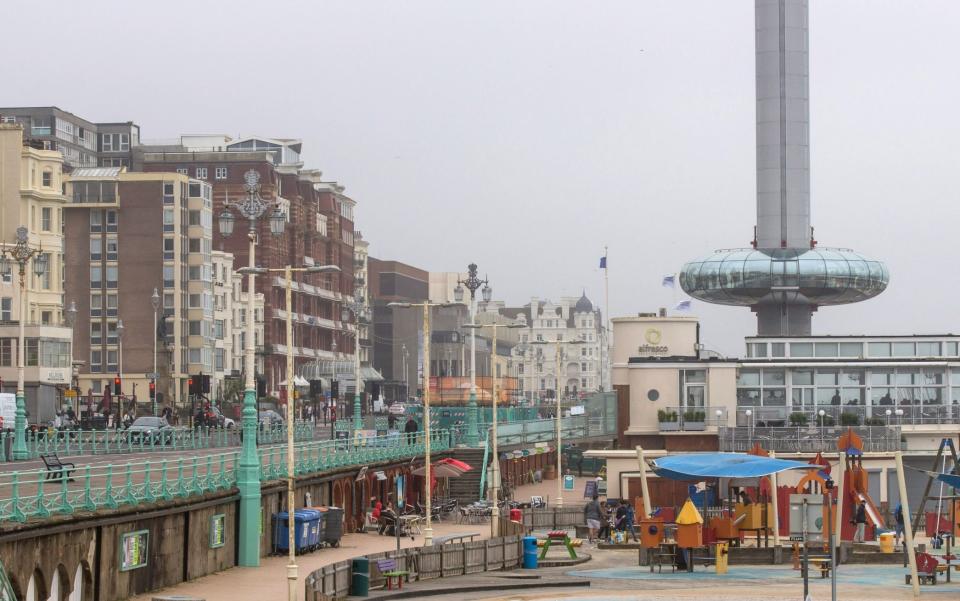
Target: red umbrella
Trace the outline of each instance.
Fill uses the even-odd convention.
[[[457,478],[462,476],[463,472],[455,467],[441,462],[437,462],[432,466],[431,473],[431,478]],[[416,476],[425,476],[425,466],[422,466],[410,472]]]
[[[452,458],[448,458],[440,460],[436,464],[442,464],[449,465],[463,472],[469,471],[473,468],[470,465],[462,461]]]

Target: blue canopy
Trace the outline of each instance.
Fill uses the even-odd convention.
[[[960,489],[960,475],[946,473],[926,472],[928,473],[949,486],[956,489]]]
[[[817,466],[797,461],[785,460],[738,453],[700,453],[669,456],[657,459],[653,463],[652,469],[658,476],[675,480],[702,480],[706,478],[756,478],[793,469],[802,469],[806,470],[817,469]]]

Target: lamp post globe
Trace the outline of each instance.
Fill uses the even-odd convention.
[[[218,220],[218,224],[221,235],[225,237],[229,237],[233,234],[235,219],[233,213],[228,210],[224,210],[219,216]]]

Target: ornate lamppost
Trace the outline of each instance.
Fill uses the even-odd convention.
[[[462,303],[464,299],[464,288],[470,291],[470,310],[471,322],[468,326],[471,330],[471,384],[467,415],[466,431],[464,437],[464,441],[467,446],[477,446],[479,438],[477,411],[476,364],[476,316],[477,306],[476,291],[482,287],[483,300],[488,303],[492,297],[492,290],[487,279],[481,280],[477,274],[477,266],[474,262],[468,265],[468,277],[464,280],[458,279],[458,284],[454,291],[454,298],[457,303]]]
[[[40,278],[47,270],[47,261],[41,247],[31,250],[28,241],[28,229],[20,225],[16,231],[17,240],[13,248],[4,248],[0,257],[3,272],[9,271],[11,261],[19,266],[20,304],[18,346],[18,379],[16,397],[15,427],[12,455],[13,460],[28,460],[28,452],[25,435],[26,425],[26,414],[24,385],[25,373],[25,324],[27,317],[27,294],[26,281],[27,265],[32,259],[33,273]]]
[[[275,203],[269,203],[260,196],[260,173],[251,169],[244,174],[245,197],[236,202],[225,201],[225,207],[218,220],[221,235],[226,238],[233,234],[235,218],[231,209],[236,211],[250,223],[247,234],[249,245],[249,257],[248,266],[251,270],[247,275],[247,314],[244,352],[246,377],[242,415],[242,447],[237,466],[237,484],[240,496],[240,521],[238,555],[238,566],[255,567],[260,563],[261,486],[260,477],[260,463],[256,448],[257,434],[257,422],[255,368],[255,255],[257,239],[257,221],[273,206],[269,216],[270,230],[275,237],[283,233],[286,217]]]
[[[359,326],[362,321],[369,320],[370,314],[362,296],[358,295],[353,300],[344,300],[341,316],[343,322],[348,322],[351,313],[355,319],[354,342],[354,363],[355,391],[353,407],[353,427],[355,431],[363,429],[363,422],[361,410],[362,403],[363,387],[361,372],[360,351]]]

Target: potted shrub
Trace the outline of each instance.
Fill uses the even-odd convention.
[[[831,427],[835,425],[835,421],[833,417],[829,415],[825,415],[821,417],[819,415],[817,418],[817,424],[823,427]]]
[[[678,417],[676,412],[671,410],[658,410],[659,429],[662,431],[678,431],[679,429]]]
[[[856,426],[860,425],[860,419],[858,415],[854,413],[847,412],[843,412],[840,416],[840,422],[841,426]]]
[[[684,430],[693,431],[700,431],[705,430],[706,425],[705,422],[705,412],[700,410],[688,410],[683,413],[684,421]]]
[[[869,426],[883,426],[887,425],[887,421],[883,418],[879,417],[873,417],[865,419],[864,425]]]
[[[808,417],[805,413],[799,412],[795,412],[790,414],[789,418],[789,422],[791,426],[799,427],[808,426]]]

